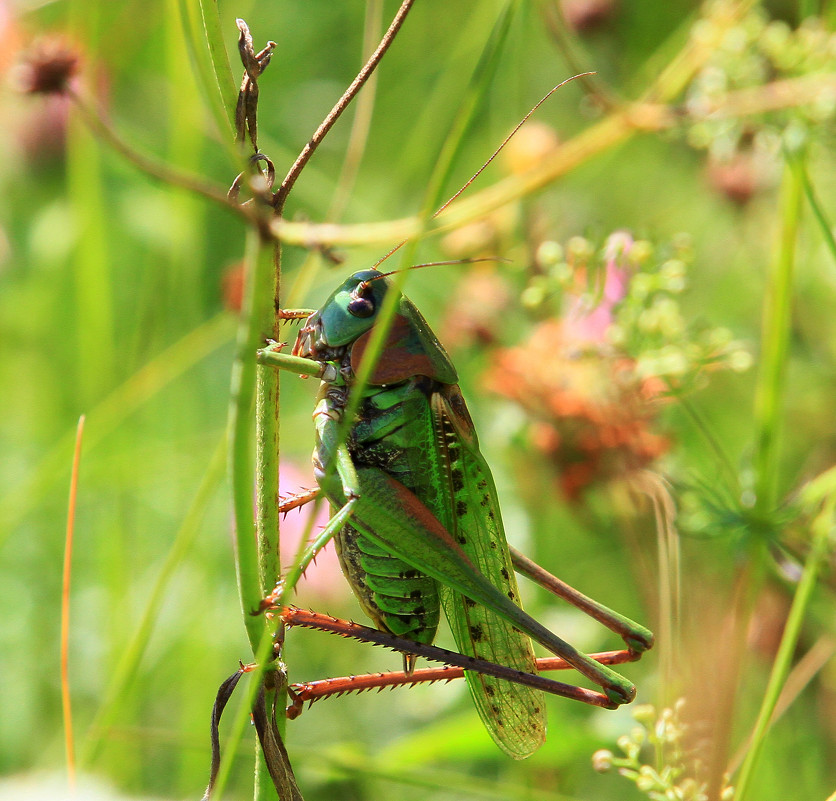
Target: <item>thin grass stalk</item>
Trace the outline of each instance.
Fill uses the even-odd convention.
[[[229,117],[229,113],[219,88],[220,80],[216,78],[210,52],[206,42],[202,11],[192,0],[178,0],[185,43],[190,62],[196,74],[196,80],[205,105],[210,111],[218,131],[232,161],[237,163],[240,155],[229,133],[234,120]],[[229,80],[235,92],[234,80],[230,72]]]
[[[115,364],[111,271],[109,266],[110,260],[105,223],[107,217],[101,159],[97,142],[75,116],[69,121],[67,143],[67,165],[70,200],[79,234],[79,241],[74,255],[75,297],[74,305],[78,316],[76,355],[78,360],[77,389],[81,406],[87,406],[99,398],[113,377]]]
[[[620,99],[610,86],[596,73],[594,61],[585,50],[580,39],[569,27],[566,20],[565,11],[556,4],[545,0],[538,0],[540,13],[556,47],[571,72],[575,74],[585,73],[579,80],[583,85],[588,96],[592,97],[601,108],[611,109],[620,104]]]
[[[466,136],[472,129],[486,98],[500,61],[499,57],[507,41],[513,19],[521,4],[518,0],[509,0],[501,12],[484,47],[464,95],[459,102],[459,110],[444,141],[427,185],[419,218],[425,224],[430,217],[426,216],[438,206],[451,173],[464,144]]]
[[[826,212],[819,201],[811,182],[807,171],[802,161],[796,158],[792,158],[788,161],[792,169],[798,174],[798,178],[802,183],[805,196],[815,219],[818,224],[827,248],[836,266],[836,237],[833,232],[833,227],[829,221]]]
[[[227,764],[222,761],[215,792],[219,795],[230,770],[234,753],[245,729],[246,720],[272,654],[272,645],[278,624],[252,614],[279,576],[278,466],[279,450],[278,412],[279,398],[277,372],[255,365],[255,352],[263,342],[265,330],[271,330],[273,283],[276,272],[277,248],[264,241],[258,231],[250,230],[247,235],[246,286],[233,373],[230,412],[230,467],[236,535],[235,561],[242,614],[257,668],[250,678],[248,694],[249,704],[237,711],[226,747]],[[256,768],[254,778],[254,796],[257,801],[274,797],[273,785],[256,742]],[[251,443],[251,413],[254,397],[257,401],[256,517],[253,512],[253,483]],[[284,709],[284,682],[280,680],[265,688],[267,708]],[[281,715],[277,720],[283,735],[284,723]]]
[[[146,154],[128,142],[113,126],[95,102],[92,102],[82,95],[68,88],[67,93],[73,100],[76,108],[80,113],[85,122],[100,139],[140,170],[171,186],[179,187],[199,195],[238,214],[248,221],[252,221],[247,208],[230,203],[224,190],[208,181],[201,176],[176,168],[161,160]]]
[[[78,361],[77,396],[83,408],[92,403],[108,388],[107,383],[112,381],[116,367],[111,263],[108,244],[105,193],[101,154],[95,139],[83,125],[75,113],[68,119],[66,162],[68,193],[79,241],[73,255],[73,274],[75,278],[75,307],[78,318],[76,352]],[[100,13],[78,0],[69,3],[69,26],[79,41],[85,42],[90,52],[95,52],[99,44]],[[95,68],[91,68],[85,78],[89,86],[97,87]]]
[[[280,523],[278,511],[279,497],[279,387],[277,370],[257,364],[256,371],[257,388],[256,393],[256,501],[257,515],[256,526],[258,549],[259,574],[262,597],[274,588],[280,576],[279,547],[279,527]],[[272,291],[264,297],[272,298]]]
[[[184,165],[191,171],[199,172],[204,154],[205,138],[195,136],[194,121],[202,118],[204,107],[194,73],[189,63],[190,53],[182,44],[188,38],[185,26],[189,23],[178,11],[178,0],[166,0],[166,51],[168,123],[167,160],[173,164]],[[203,231],[205,227],[206,206],[192,193],[173,189],[169,200],[177,231],[167,255],[170,267],[165,276],[171,289],[167,296],[177,299],[174,308],[168,307],[166,311],[174,330],[190,328],[201,318],[199,295],[193,288],[200,285],[205,252]]]
[[[328,220],[338,220],[344,212],[357,178],[371,128],[377,91],[378,74],[375,70],[364,84],[364,90],[358,96],[340,173],[327,215]],[[383,0],[366,0],[362,51],[363,59],[367,61],[374,51],[375,45],[380,37],[380,30],[383,20]]]
[[[797,662],[792,668],[785,681],[769,722],[769,728],[773,727],[818,674],[830,661],[836,654],[836,640],[824,634],[816,642]],[[751,737],[742,744],[729,763],[728,773],[733,774],[738,772],[749,750]]]
[[[461,90],[461,76],[472,70],[474,60],[484,48],[483,44],[490,36],[496,25],[496,11],[487,4],[471,4],[467,18],[462,20],[457,30],[457,36],[444,56],[445,68],[437,76],[425,96],[420,108],[414,109],[416,113],[409,130],[404,132],[402,151],[406,154],[422,154],[431,142],[437,153],[446,135],[446,131],[440,129],[440,120],[451,116],[449,98],[457,95]],[[419,186],[426,183],[427,173],[431,168],[426,159],[413,158],[404,161],[401,165],[404,170],[402,180],[404,186]]]
[[[787,166],[784,177],[781,202],[781,228],[776,259],[772,269],[764,301],[762,337],[762,359],[755,392],[755,453],[753,458],[755,499],[754,510],[759,524],[765,523],[776,502],[776,486],[779,458],[782,405],[786,389],[785,382],[791,324],[792,298],[792,284],[796,260],[795,253],[799,229],[803,192],[803,184],[797,171]]]
[[[61,656],[60,660],[61,690],[68,785],[71,793],[75,793],[76,783],[76,761],[69,676],[70,593],[71,587],[73,542],[79,469],[85,418],[82,414],[77,424],[75,448],[73,456],[67,515],[62,585],[61,620],[61,633],[60,638]]]
[[[776,254],[765,295],[762,319],[762,359],[755,390],[754,411],[755,452],[753,457],[754,485],[753,518],[750,524],[750,550],[748,590],[741,620],[750,620],[756,596],[765,576],[766,538],[774,535],[770,518],[776,505],[782,408],[786,387],[786,373],[791,325],[792,286],[803,196],[802,182],[787,162],[781,193],[781,226]],[[745,793],[773,708],[790,665],[782,663],[779,650],[752,740],[753,741],[740,776]],[[769,705],[769,715],[762,721],[763,710]],[[790,628],[788,623],[784,633],[786,639]]]
[[[256,409],[256,529],[261,598],[274,588],[281,576],[280,545],[279,484],[280,456],[280,377],[277,370],[257,364],[256,369],[257,390]],[[266,321],[272,316],[272,301],[278,294],[276,283],[281,281],[281,247],[277,242],[269,246],[264,243],[259,285],[255,287],[255,302],[262,304],[261,312],[258,316]],[[286,678],[282,669],[273,671],[273,680],[264,683],[266,710],[277,709],[276,723],[281,737],[285,737],[286,721],[283,711],[286,705]],[[267,801],[275,797],[275,791],[260,744],[256,741],[255,750],[254,801]],[[277,619],[275,625],[268,625],[272,641],[281,624]],[[272,652],[267,652],[258,661],[259,666],[266,668],[262,660],[268,660]],[[273,336],[277,337],[278,321],[274,320]],[[255,362],[255,355],[252,351],[250,358]]]
[[[751,744],[743,764],[736,786],[735,801],[745,801],[764,745],[767,733],[783,687],[789,674],[805,615],[815,587],[818,573],[829,551],[829,540],[834,530],[834,508],[836,504],[836,495],[831,495],[825,502],[821,511],[812,524],[813,538],[802,576],[795,591],[793,600],[754,729]]]
[[[205,41],[209,52],[216,84],[223,108],[226,114],[229,130],[235,130],[235,119],[237,99],[237,88],[223,36],[223,28],[218,9],[218,0],[198,0],[205,34]]]
[[[279,382],[276,373],[255,364],[255,352],[262,345],[268,332],[276,333],[278,322],[274,320],[273,299],[277,297],[280,274],[280,247],[265,240],[260,222],[248,231],[245,262],[245,286],[232,380],[230,410],[230,468],[236,536],[235,559],[240,601],[245,626],[257,667],[249,682],[248,703],[235,715],[232,733],[227,744],[226,758],[222,761],[215,791],[219,796],[231,768],[232,758],[244,731],[249,711],[262,685],[263,674],[269,668],[277,674],[272,658],[273,643],[279,623],[254,615],[267,591],[274,586],[280,574],[278,500],[279,416]],[[258,801],[276,797],[260,744],[255,742],[254,798]],[[264,683],[267,708],[285,709],[285,681],[283,676]],[[251,415],[254,398],[256,407],[255,516],[253,512],[253,478],[251,452]],[[284,732],[284,715],[277,717],[281,737]],[[256,197],[251,206],[261,202]]]

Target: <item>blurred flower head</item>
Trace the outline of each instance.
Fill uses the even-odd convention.
[[[717,0],[703,5],[702,19],[690,29],[693,42],[710,53],[687,88],[685,107],[690,121],[686,136],[690,146],[708,151],[713,161],[727,166],[710,177],[711,182],[737,202],[745,201],[752,190],[772,182],[782,163],[780,139],[790,133],[790,141],[817,137],[830,129],[836,110],[833,74],[836,67],[836,35],[820,17],[810,14],[795,29],[782,19],[770,19],[768,10],[758,4],[739,17],[729,0]],[[739,159],[749,149],[751,159]]]
[[[652,385],[637,380],[629,360],[616,357],[604,347],[594,346],[582,353],[577,350],[575,337],[562,321],[549,320],[537,326],[528,340],[520,346],[499,350],[485,378],[488,389],[520,404],[532,420],[529,435],[532,442],[554,465],[559,484],[568,500],[576,500],[585,488],[623,477],[650,464],[668,449],[668,439],[653,432],[657,396]]]
[[[534,270],[520,298],[521,305],[543,320],[521,346],[497,350],[486,378],[488,389],[519,404],[532,420],[527,432],[531,442],[553,462],[565,496],[574,500],[585,487],[626,476],[651,464],[669,449],[669,439],[655,430],[660,404],[699,382],[710,368],[746,369],[752,360],[745,348],[733,339],[729,330],[687,323],[678,300],[687,287],[687,266],[692,257],[690,240],[681,236],[659,247],[633,238],[628,232],[616,231],[600,246],[579,235],[562,244],[546,240],[537,247]]]
[[[617,0],[560,0],[560,9],[563,14],[569,28],[580,33],[587,32],[602,27],[614,17],[617,10]]]
[[[475,270],[463,277],[449,306],[440,330],[441,339],[446,346],[454,349],[474,345],[495,345],[499,340],[503,322],[503,310],[507,308],[511,301],[510,291],[502,276],[494,270]]]
[[[62,36],[49,36],[37,40],[24,52],[12,76],[13,84],[22,92],[32,94],[64,94],[79,69],[81,59],[79,50]]]
[[[240,313],[243,303],[243,299],[245,280],[245,264],[243,260],[227,265],[225,268],[221,278],[221,292],[224,308],[228,311],[236,313]]]
[[[557,148],[559,141],[557,134],[551,126],[535,120],[525,122],[503,148],[501,156],[503,164],[509,173],[517,175],[524,173],[536,166]]]

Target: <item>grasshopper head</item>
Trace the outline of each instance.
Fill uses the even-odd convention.
[[[390,286],[388,280],[377,270],[365,270],[353,274],[330,296],[321,309],[310,316],[300,332],[293,350],[294,355],[321,361],[341,361],[349,350],[351,369],[356,373],[370,339],[370,335]],[[444,350],[415,306],[401,294],[398,309],[392,320],[383,350],[377,357],[369,383],[373,385],[384,385],[398,383],[421,375],[450,385],[457,382],[456,372]]]
[[[293,351],[293,355],[320,360],[335,360],[340,358],[346,348],[372,328],[388,288],[388,281],[376,270],[366,270],[355,273],[333,292],[321,308],[307,319],[297,338]]]

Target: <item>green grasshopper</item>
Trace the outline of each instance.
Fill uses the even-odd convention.
[[[316,479],[333,510],[328,525],[270,598],[280,597],[284,586],[292,587],[319,550],[335,537],[342,568],[361,606],[379,629],[418,644],[432,644],[443,608],[461,654],[530,674],[537,672],[531,639],[562,658],[603,690],[602,705],[612,708],[635,698],[635,686],[610,668],[581,653],[524,612],[520,604],[514,569],[538,579],[538,567],[515,552],[513,559],[506,542],[495,486],[489,467],[480,452],[474,427],[460,390],[454,365],[416,307],[401,294],[380,356],[374,364],[352,420],[343,420],[357,375],[387,293],[394,290],[384,273],[369,269],[350,276],[317,311],[285,312],[285,318],[307,317],[290,355],[268,348],[259,352],[259,362],[304,375],[317,375],[321,380],[314,416],[316,441],[313,459]],[[470,670],[465,673],[475,705],[490,735],[504,752],[517,759],[531,755],[545,737],[545,705],[542,690]],[[651,632],[564,585],[557,592],[621,635],[635,656],[653,645]],[[407,674],[413,671],[416,656],[407,654],[404,667]]]

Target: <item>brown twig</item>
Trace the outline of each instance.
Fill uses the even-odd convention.
[[[404,0],[377,48],[354,80],[323,121],[305,146],[288,172],[274,196],[273,205],[277,215],[281,215],[288,195],[303,169],[321,142],[356,95],[369,78],[392,43],[415,0]]]
[[[254,151],[258,155],[257,132],[257,109],[259,90],[257,81],[270,62],[276,43],[270,40],[258,54],[254,50],[253,40],[249,29],[245,21],[239,18],[235,21],[239,30],[238,49],[245,71],[241,84],[238,97],[235,120],[237,141],[242,145],[248,135]]]
[[[192,192],[236,212],[248,222],[252,223],[257,222],[256,217],[251,208],[230,202],[222,189],[198,176],[181,170],[155,158],[139,152],[122,138],[95,103],[90,101],[75,89],[68,87],[65,94],[71,99],[87,125],[105,142],[128,161],[143,172],[166,183]]]

